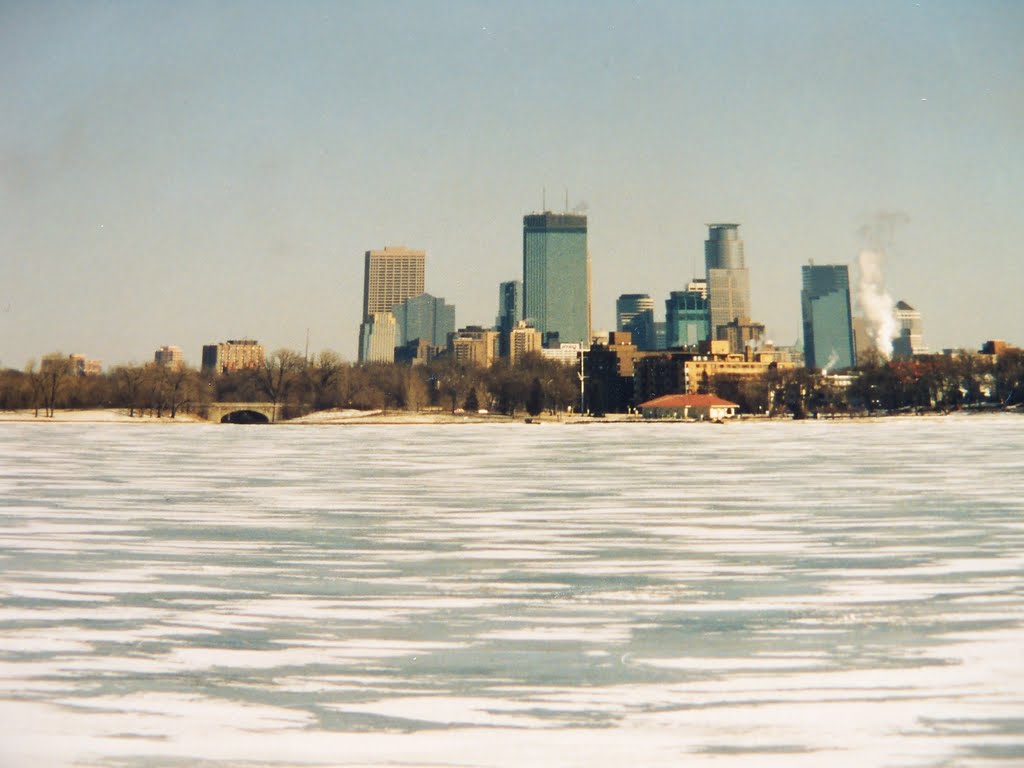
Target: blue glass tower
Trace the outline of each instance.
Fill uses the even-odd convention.
[[[803,287],[801,293],[804,340],[805,363],[807,367],[833,370],[853,367],[856,361],[853,339],[848,269],[846,265],[811,265],[802,266]]]
[[[392,312],[396,320],[396,346],[401,346],[416,339],[425,339],[431,346],[441,347],[447,344],[448,334],[455,332],[455,307],[446,303],[444,298],[435,297],[427,293],[423,293],[418,296],[410,298],[392,308]]]
[[[666,344],[668,348],[687,346],[694,346],[710,338],[710,329],[708,300],[701,291],[688,290],[686,291],[672,291],[666,302]]]
[[[587,245],[587,217],[583,215],[544,213],[524,216],[523,257],[524,319],[530,320],[541,333],[546,346],[555,346],[556,342],[574,342],[589,345],[591,332],[590,269]]]

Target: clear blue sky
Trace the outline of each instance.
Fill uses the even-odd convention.
[[[886,272],[889,291],[921,310],[930,347],[974,346],[993,336],[1024,344],[1024,3],[901,1],[679,2],[50,2],[1,0],[0,14],[0,365],[19,367],[49,351],[82,352],[111,363],[148,360],[160,344],[177,344],[197,364],[202,343],[244,336],[301,350],[309,327],[311,347],[356,356],[364,250],[395,243],[427,249],[427,290],[456,304],[458,325],[494,322],[499,281],[521,277],[521,216],[540,207],[543,186],[550,207],[588,205],[595,328],[611,328],[617,295],[649,291],[658,305],[702,268],[706,222],[740,221],[751,275],[753,312],[779,344],[800,337],[800,265],[854,262],[864,240],[860,230],[883,211],[906,214],[892,237]]]

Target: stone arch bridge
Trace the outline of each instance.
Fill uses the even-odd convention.
[[[281,414],[281,405],[265,402],[221,402],[211,403],[200,409],[199,415],[212,422],[249,424],[258,423],[269,423],[277,421]]]

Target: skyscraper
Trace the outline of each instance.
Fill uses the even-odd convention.
[[[802,266],[802,289],[801,294],[805,360],[806,367],[832,370],[853,367],[856,363],[850,299],[848,266],[844,265],[811,265]]]
[[[397,325],[394,315],[389,312],[371,313],[360,326],[359,362],[364,363],[370,363],[374,362],[389,363],[394,362],[397,333]]]
[[[510,353],[509,336],[511,332],[523,318],[523,281],[514,280],[500,283],[499,288],[499,303],[495,326],[499,332],[500,336],[499,344],[501,357],[508,357]]]
[[[672,291],[666,302],[666,348],[671,348],[696,345],[711,338],[710,334],[708,312],[708,302],[706,296],[706,284],[693,281],[687,291]]]
[[[423,293],[425,289],[425,251],[409,249],[401,246],[386,247],[382,250],[370,250],[365,253],[363,319],[375,313],[389,312],[393,306],[407,299]]]
[[[367,326],[375,322],[375,316],[391,312],[392,308],[408,299],[424,293],[425,277],[425,251],[409,249],[401,246],[365,251],[363,311],[360,335],[359,362],[368,362],[369,340],[374,337],[375,349],[379,349],[384,337],[379,335],[382,328],[374,329]],[[379,358],[379,351],[374,353]]]
[[[709,236],[705,243],[705,254],[709,311],[710,338],[718,338],[718,328],[740,318],[751,318],[751,306],[749,284],[749,276],[744,257],[744,245],[738,234],[739,224],[729,223],[709,224]]]
[[[632,341],[639,350],[652,350],[657,349],[654,314],[654,303],[649,294],[621,294],[616,302],[616,331],[631,333]]]
[[[894,313],[896,318],[900,325],[899,335],[893,339],[893,358],[908,358],[918,354],[924,354],[928,353],[928,348],[923,342],[923,326],[920,312],[903,300],[897,302]]]
[[[396,337],[395,346],[402,346],[417,339],[424,339],[433,347],[444,347],[447,343],[448,335],[455,331],[455,306],[446,304],[444,298],[434,297],[426,292],[395,305],[392,309],[396,322]]]
[[[648,311],[653,312],[654,303],[649,294],[621,294],[616,302],[616,331],[628,331],[628,326],[635,316],[643,312]]]
[[[587,219],[586,215],[545,213],[523,216],[523,263],[524,319],[532,320],[535,327],[541,332],[546,346],[557,346],[556,341],[560,343],[571,342],[589,345],[591,328],[590,263],[587,247]]]

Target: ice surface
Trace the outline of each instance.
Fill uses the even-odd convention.
[[[477,766],[992,766],[1024,763],[1024,419],[1002,415],[844,422],[557,426],[540,430],[523,425],[230,427],[0,424],[0,766],[150,767],[155,765],[308,766],[472,765]]]

